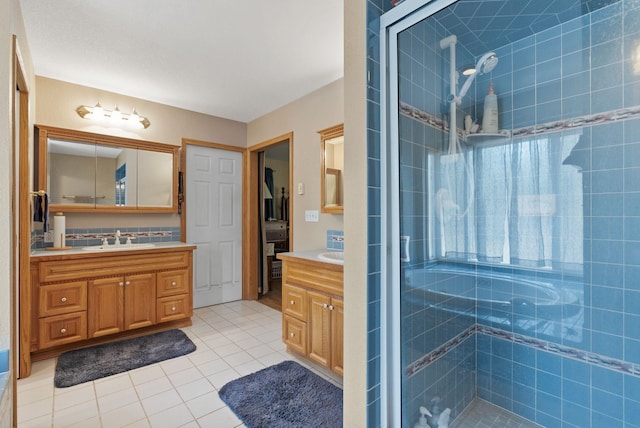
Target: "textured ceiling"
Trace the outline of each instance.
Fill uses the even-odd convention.
[[[37,75],[74,83],[242,122],[248,122],[307,94],[343,76],[343,0],[276,0],[268,2],[257,0],[228,1],[130,0],[93,1],[77,0],[54,1],[20,0],[28,41]]]

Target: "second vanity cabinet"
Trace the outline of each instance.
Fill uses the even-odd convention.
[[[301,354],[341,375],[343,374],[343,266],[292,256],[288,254],[280,254],[277,256],[283,260],[283,283],[282,298],[283,326],[282,337],[287,349]]]
[[[158,247],[153,249],[104,252],[100,253],[79,253],[50,256],[32,257],[31,270],[31,308],[29,348],[32,356],[45,358],[68,349],[141,332],[160,330],[191,325],[192,307],[192,258],[193,246],[184,245],[175,247]],[[26,310],[30,304],[22,301],[22,310]]]

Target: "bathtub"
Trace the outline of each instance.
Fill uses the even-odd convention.
[[[520,273],[498,273],[480,268],[476,271],[475,267],[435,264],[427,267],[405,271],[403,292],[406,298],[416,303],[417,298],[429,306],[475,316],[479,319],[506,319],[511,322],[518,319],[541,320],[557,320],[573,316],[581,310],[581,303],[578,291],[582,285],[580,282],[563,279],[554,279],[550,274],[537,278]]]

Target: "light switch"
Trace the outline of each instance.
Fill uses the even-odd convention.
[[[318,222],[319,220],[319,212],[316,210],[306,210],[305,213],[305,221],[308,222]]]
[[[305,188],[304,183],[300,182],[297,186],[298,194],[300,195],[304,195],[305,191]]]

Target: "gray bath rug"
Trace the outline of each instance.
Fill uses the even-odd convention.
[[[281,363],[229,382],[220,389],[219,396],[248,428],[292,428],[307,427],[337,428],[342,427],[343,409],[342,405],[343,393],[341,389],[293,361],[286,361]]]
[[[67,352],[60,355],[57,362],[54,380],[55,387],[63,388],[105,377],[173,358],[191,353],[197,348],[190,339],[181,331],[176,329],[120,341]]]

